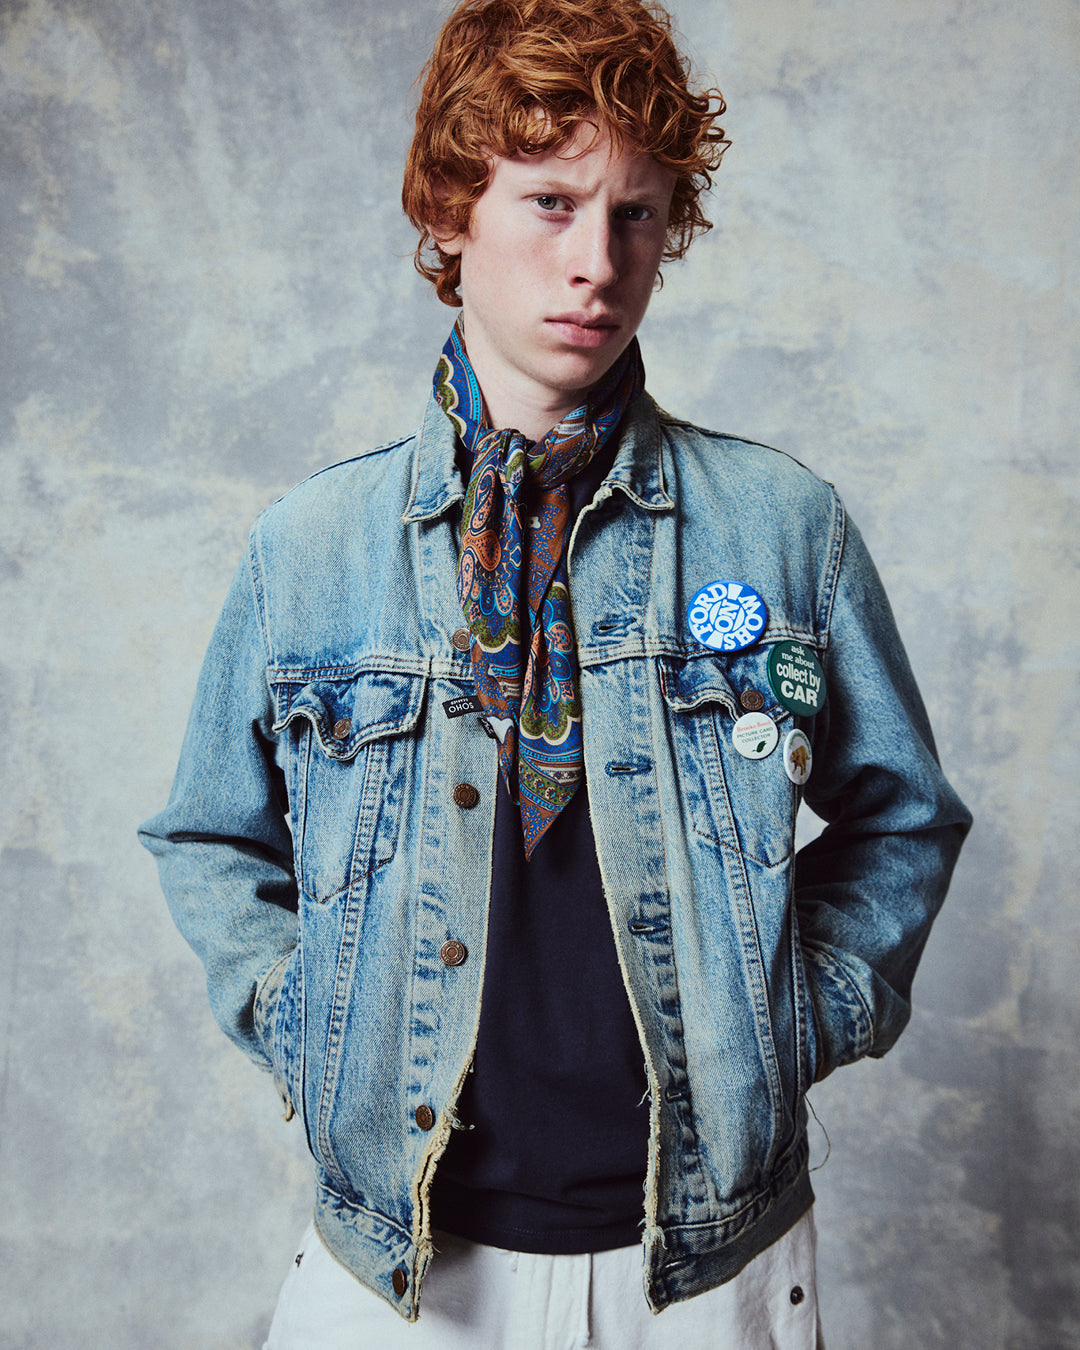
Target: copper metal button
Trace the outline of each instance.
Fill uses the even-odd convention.
[[[460,628],[455,630],[451,637],[452,646],[459,652],[468,652],[471,648],[471,634],[468,628]]]
[[[431,1129],[435,1122],[435,1115],[431,1107],[427,1104],[423,1104],[416,1109],[415,1116],[415,1121],[418,1127],[426,1131]]]
[[[459,966],[466,960],[467,950],[463,943],[457,940],[449,940],[441,946],[439,953],[441,959],[446,966],[451,967]]]
[[[467,809],[473,809],[479,802],[479,791],[471,784],[462,782],[456,785],[453,790],[452,797],[457,806]]]
[[[333,738],[340,740],[344,740],[350,735],[351,729],[351,719],[347,718],[340,718],[334,724],[332,730]]]
[[[741,692],[740,699],[741,706],[747,711],[756,712],[764,708],[766,700],[760,690],[753,688],[746,688]]]
[[[392,1286],[395,1294],[399,1297],[403,1296],[406,1291],[408,1284],[407,1274],[404,1268],[398,1267],[393,1271],[392,1278]]]

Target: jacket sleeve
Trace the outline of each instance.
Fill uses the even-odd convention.
[[[251,573],[246,561],[236,573],[203,665],[173,787],[166,808],[139,827],[140,840],[157,858],[161,883],[175,923],[205,966],[210,1007],[225,1033],[262,1067],[271,1068],[271,1015],[285,964],[297,941],[297,894],[285,780],[274,756],[273,713]]]
[[[877,572],[854,525],[847,521],[825,656],[827,700],[812,727],[813,770],[805,788],[805,802],[828,823],[820,836],[796,855],[795,895],[805,966],[818,1042],[817,1079],[864,1055],[881,1056],[893,1045],[909,1019],[912,980],[931,925],[942,902],[971,817],[941,772],[928,719]]]

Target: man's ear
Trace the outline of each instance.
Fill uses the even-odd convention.
[[[461,254],[464,240],[464,233],[456,228],[455,213],[445,205],[453,193],[450,184],[443,182],[434,185],[434,196],[439,219],[426,222],[428,233],[445,256],[457,256]]]
[[[444,227],[428,226],[432,238],[442,253],[448,256],[457,256],[461,254],[463,245],[464,237],[463,233],[453,233]]]

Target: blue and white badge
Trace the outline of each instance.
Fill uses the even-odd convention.
[[[735,580],[718,580],[700,589],[690,603],[687,613],[688,624],[694,639],[713,649],[727,652],[740,650],[756,642],[765,630],[767,611],[763,598],[749,586]]]

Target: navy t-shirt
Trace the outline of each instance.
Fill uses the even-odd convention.
[[[464,1129],[455,1131],[436,1172],[432,1195],[433,1226],[487,1245],[538,1253],[576,1253],[632,1245],[640,1239],[649,1121],[644,1060],[619,967],[597,860],[586,786],[581,786],[526,860],[519,813],[500,777],[495,823],[488,943],[481,1014],[473,1066],[456,1110]],[[617,436],[570,485],[571,525],[612,464],[618,440]]]

